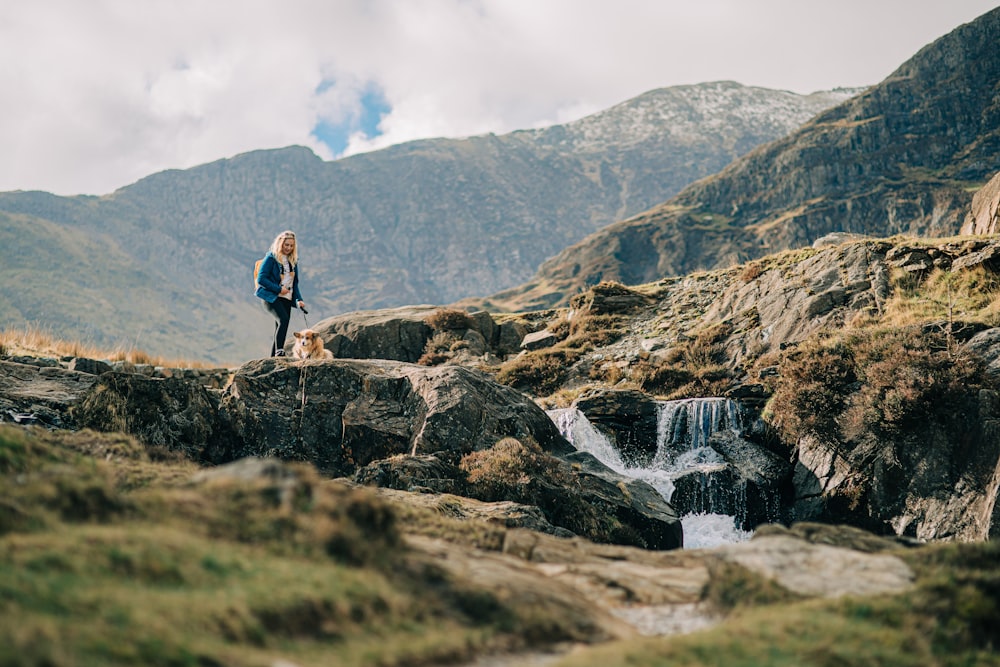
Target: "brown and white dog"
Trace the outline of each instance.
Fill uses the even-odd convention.
[[[301,360],[312,359],[333,359],[332,352],[325,349],[322,338],[312,329],[305,329],[293,333],[296,340],[293,346],[292,353],[293,358]]]

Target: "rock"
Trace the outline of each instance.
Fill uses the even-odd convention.
[[[531,351],[553,346],[558,342],[558,338],[555,333],[547,330],[542,330],[535,332],[529,333],[523,338],[520,346],[522,349]]]
[[[372,462],[357,470],[353,477],[354,481],[359,484],[389,489],[429,491],[449,494],[466,495],[468,491],[465,482],[465,473],[456,466],[445,462],[433,454],[412,456],[406,455],[398,455]]]
[[[806,541],[790,533],[786,534],[767,534],[743,544],[720,547],[713,552],[722,561],[739,565],[772,580],[788,591],[806,597],[870,596],[900,593],[912,587],[915,575],[900,557],[883,553],[868,553],[840,547]]]
[[[39,423],[58,428],[71,428],[74,424],[69,412],[71,407],[80,402],[98,378],[93,375],[56,367],[30,365],[0,360],[0,419],[10,418],[17,421],[12,415],[28,415],[33,423]]]
[[[934,266],[934,262],[926,248],[915,248],[903,246],[897,246],[887,253],[886,258],[887,262],[892,266],[911,272],[926,271]]]
[[[640,308],[648,306],[653,302],[651,298],[637,291],[617,282],[601,282],[588,290],[573,297],[570,301],[570,308],[575,312],[588,312],[596,315],[605,314],[628,313]]]
[[[606,606],[597,605],[570,580],[571,576],[562,577],[540,565],[510,554],[480,550],[423,536],[407,536],[407,544],[413,551],[434,564],[428,571],[442,573],[459,590],[483,591],[480,595],[487,595],[502,601],[504,608],[515,610],[519,617],[528,618],[543,603],[550,614],[561,619],[557,627],[546,625],[528,633],[528,640],[539,645],[561,641],[575,643],[595,643],[616,639],[633,639],[637,633],[629,624],[615,617]],[[569,541],[536,533],[528,534],[560,543]],[[526,664],[522,658],[510,664]],[[595,562],[603,559],[591,558]]]
[[[766,271],[750,282],[734,281],[719,286],[709,292],[710,298],[702,315],[685,327],[690,331],[724,321],[730,323],[732,332],[722,343],[729,364],[735,368],[751,351],[758,356],[801,341],[816,331],[848,321],[856,314],[877,310],[889,298],[890,286],[884,245],[875,242],[864,241],[824,248],[814,255],[783,267],[781,271]],[[683,282],[668,293],[667,298],[676,293],[672,300],[678,300],[683,288]]]
[[[200,485],[232,481],[262,485],[280,506],[289,507],[294,498],[310,492],[306,488],[308,483],[303,479],[302,472],[276,459],[247,458],[205,469],[193,475],[189,481],[190,485]]]
[[[994,242],[981,250],[963,255],[954,259],[951,265],[952,271],[977,266],[983,266],[989,270],[995,272],[1000,272],[1000,242]]]
[[[498,354],[503,355],[515,354],[519,352],[521,343],[524,338],[529,332],[527,326],[521,322],[514,320],[502,322],[499,326],[498,342],[496,348]]]
[[[71,407],[71,415],[78,426],[106,432],[123,432],[134,436],[147,446],[160,446],[183,453],[193,460],[217,463],[229,458],[229,437],[219,421],[215,402],[205,388],[198,383],[180,378],[150,378],[140,374],[111,371],[100,376],[80,402]]]
[[[76,357],[69,362],[68,369],[95,375],[99,375],[103,373],[112,371],[113,369],[111,365],[103,361],[86,358]]]
[[[581,411],[594,426],[610,440],[625,461],[637,465],[647,465],[656,453],[657,439],[657,405],[655,400],[648,395],[636,390],[595,389],[587,392],[574,401],[572,406]]]
[[[784,496],[790,484],[793,469],[790,463],[767,449],[748,439],[739,436],[731,430],[714,433],[709,441],[710,447],[718,452],[735,473],[735,479],[728,488],[733,500],[733,511],[727,512],[736,517],[737,525],[746,531],[765,523],[772,523],[786,520],[787,507]]]
[[[439,309],[433,306],[412,306],[402,308],[353,312],[323,320],[313,327],[323,339],[326,347],[336,358],[381,359],[415,362],[419,359],[433,333],[433,329],[425,322],[425,318]]]
[[[974,195],[970,209],[961,228],[960,235],[990,235],[1000,233],[1000,173],[998,173]]]
[[[464,520],[482,521],[504,528],[519,528],[562,538],[574,537],[573,533],[563,528],[552,525],[538,507],[509,501],[487,502],[452,494],[441,494],[404,492],[380,485],[379,495],[407,505],[418,505],[431,508],[444,515]]]
[[[865,235],[857,234],[846,232],[831,232],[813,241],[812,248],[822,248],[839,245],[844,243],[858,241],[866,238]]]
[[[428,322],[428,318],[441,309],[435,306],[424,305],[389,309],[353,312],[323,320],[314,327],[335,358],[386,359],[413,363],[419,360],[426,350],[427,344],[435,334],[435,330]],[[486,311],[476,311],[467,316],[468,327],[449,332],[465,343],[467,356],[482,357],[489,354],[505,355],[517,352],[527,329],[515,323],[497,324]]]
[[[463,455],[490,448],[504,437],[536,442],[546,452],[575,465],[573,488],[545,487],[547,480],[538,480],[535,489],[544,511],[564,505],[568,495],[618,518],[625,530],[620,539],[649,548],[666,549],[682,546],[682,533],[677,515],[649,485],[621,478],[595,460],[582,463],[545,412],[526,396],[476,371],[456,366],[428,367],[383,360],[340,360],[314,364],[267,359],[251,361],[237,370],[221,398],[220,413],[235,435],[234,457],[254,456],[309,461],[327,476],[354,476],[360,482],[452,493],[465,492],[465,473],[456,468]],[[567,526],[547,514],[550,524]]]
[[[963,347],[985,361],[987,372],[1000,381],[1000,328],[992,328],[975,334]]]
[[[603,513],[614,517],[637,532],[640,539],[631,541],[631,545],[658,550],[675,549],[683,546],[683,531],[678,512],[649,484],[620,475],[609,469],[588,452],[575,452],[561,457],[579,470],[583,496]],[[630,542],[619,541],[618,543],[629,544]]]
[[[233,428],[237,441],[235,456],[268,456],[312,462],[326,475],[347,476],[371,462],[402,454],[412,455],[437,453],[454,466],[463,454],[487,448],[503,437],[530,438],[551,454],[571,450],[542,409],[524,395],[476,371],[456,366],[427,367],[387,360],[337,360],[320,364],[298,363],[276,359],[251,361],[237,370],[221,397],[220,411]]]
[[[850,524],[877,532],[928,540],[952,539],[966,541],[990,539],[1000,534],[1000,514],[997,510],[997,476],[1000,469],[1000,393],[990,389],[981,389],[971,410],[967,433],[960,437],[939,430],[930,430],[921,437],[908,439],[904,447],[892,442],[842,443],[825,442],[814,436],[803,437],[798,441],[793,478],[795,519]]]

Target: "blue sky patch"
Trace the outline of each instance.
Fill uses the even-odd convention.
[[[322,118],[312,130],[312,135],[328,147],[334,156],[340,156],[348,145],[348,140],[351,135],[360,131],[369,139],[381,134],[378,128],[380,121],[391,109],[381,89],[371,83],[358,100],[358,105],[346,119],[339,123],[334,123]],[[331,87],[334,83],[324,81],[316,90],[320,94]]]

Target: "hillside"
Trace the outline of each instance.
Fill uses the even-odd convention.
[[[972,195],[1000,169],[1000,107],[995,92],[1000,82],[1000,12],[998,8],[928,45],[878,85],[820,115],[791,134],[752,151],[717,174],[690,185],[671,200],[601,230],[544,263],[531,282],[489,298],[489,307],[516,310],[564,304],[576,293],[605,279],[636,284],[704,269],[725,267],[783,249],[803,247],[834,231],[886,236],[896,234],[945,236],[958,233],[971,205]]]
[[[303,244],[303,292],[317,315],[414,303],[444,303],[471,295],[491,293],[521,283],[547,258],[599,228],[669,198],[693,180],[715,172],[749,149],[783,135],[854,91],[837,91],[804,96],[722,82],[656,90],[579,121],[549,128],[455,140],[425,140],[326,163],[301,146],[250,153],[190,169],[160,172],[106,196],[63,198],[40,192],[0,193],[0,241],[15,254],[0,270],[4,282],[32,286],[29,300],[10,292],[0,297],[1,324],[43,323],[66,337],[91,339],[98,344],[139,345],[153,353],[233,363],[265,352],[270,320],[251,297],[249,267],[281,229],[295,228]]]

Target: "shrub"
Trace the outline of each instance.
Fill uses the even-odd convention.
[[[462,330],[474,327],[474,322],[465,311],[457,309],[442,308],[435,311],[426,317],[424,321],[433,329],[441,331]]]
[[[745,265],[740,275],[740,280],[745,283],[753,281],[765,272],[760,262],[751,262]]]
[[[452,359],[452,353],[462,341],[453,334],[446,331],[437,331],[427,342],[423,353],[417,362],[420,365],[431,366],[438,365]]]
[[[817,339],[811,339],[798,346],[779,363],[779,380],[768,407],[777,428],[787,440],[793,441],[806,432],[811,431],[833,437],[836,431],[836,418],[846,407],[849,396],[857,379],[854,364],[849,347],[841,342],[828,342]]]
[[[589,345],[600,347],[609,345],[620,339],[625,332],[626,318],[619,315],[582,313],[571,319],[569,327],[569,336],[566,340],[567,346],[578,347]]]
[[[569,317],[561,317],[551,322],[547,327],[547,330],[554,334],[559,341],[565,340],[570,334],[571,328],[571,323]]]
[[[599,542],[642,545],[642,538],[630,527],[621,523],[610,508],[599,508],[587,501],[583,496],[578,478],[569,465],[546,453],[533,441],[522,442],[514,438],[502,438],[490,449],[474,452],[463,457],[459,466],[468,473],[469,492],[472,497],[491,502],[506,500],[539,507],[550,523]]]
[[[857,444],[864,441],[887,441],[928,437],[936,428],[957,435],[971,428],[982,382],[980,364],[969,356],[951,356],[944,334],[911,329],[863,332],[827,341],[811,338],[783,359],[769,409],[775,423],[787,439],[795,440],[806,432],[815,432],[831,441]]]
[[[945,333],[924,333],[911,329],[856,336],[852,341],[858,363],[857,373],[862,384],[851,398],[843,420],[843,434],[849,440],[857,440],[867,433],[879,438],[891,437],[905,431],[926,429],[928,422],[963,427],[970,417],[969,410],[976,404],[974,400],[980,385],[978,364],[968,355],[952,356],[949,352]]]
[[[582,354],[580,350],[558,348],[541,350],[520,355],[502,365],[496,376],[497,381],[508,386],[540,396],[549,394],[559,389],[570,366],[577,361]]]
[[[514,438],[508,437],[500,440],[489,449],[470,453],[461,458],[459,467],[468,473],[468,482],[477,487],[477,496],[485,500],[530,500],[530,492],[526,491],[533,478],[566,481],[566,475],[560,471],[561,464],[559,460],[543,452],[536,443],[529,441],[527,445]]]

